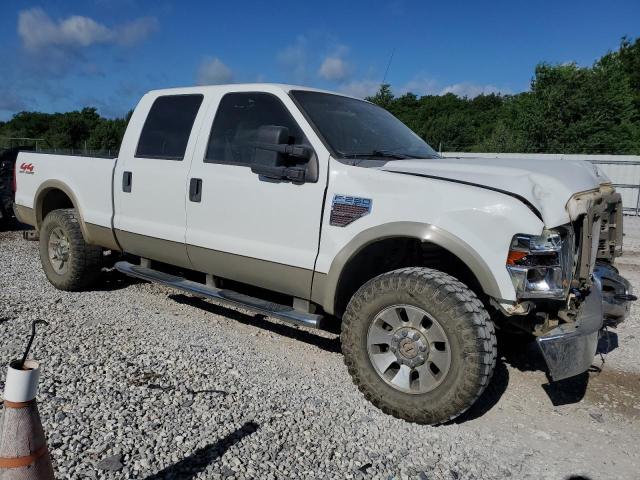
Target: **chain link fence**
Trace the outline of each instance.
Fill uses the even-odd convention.
[[[31,150],[40,153],[62,154],[65,155],[101,157],[110,158],[118,157],[119,149],[93,149],[87,148],[86,142],[82,148],[54,148],[50,146],[46,139],[25,137],[0,137],[0,151],[19,147]]]

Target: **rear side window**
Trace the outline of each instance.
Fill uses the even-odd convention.
[[[203,95],[176,95],[158,97],[154,102],[150,110],[142,130],[136,153],[136,157],[152,158],[174,160],[183,160],[194,121],[203,100]]]
[[[218,163],[247,166],[253,163],[258,131],[261,126],[273,125],[287,127],[289,131],[289,137],[288,144],[309,144],[301,129],[284,105],[276,96],[266,93],[244,92],[226,94],[221,101],[213,123],[205,159],[206,163]]]

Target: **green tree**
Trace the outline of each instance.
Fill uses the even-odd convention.
[[[368,99],[394,114],[434,147],[457,151],[537,152],[544,153],[640,153],[640,40],[623,39],[618,50],[606,54],[590,67],[581,67],[575,64],[554,65],[542,63],[536,67],[530,91],[514,95],[483,95],[473,98],[461,98],[451,94],[418,97],[411,93],[396,98],[388,84],[382,85],[377,93]]]
[[[375,95],[371,97],[366,97],[366,101],[367,100],[380,106],[388,110],[394,101],[394,96],[391,91],[391,84],[381,84],[379,91]]]

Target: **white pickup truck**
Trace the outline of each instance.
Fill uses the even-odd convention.
[[[496,328],[522,330],[536,336],[553,381],[585,372],[593,360],[601,328],[622,322],[634,297],[629,284],[612,265],[622,250],[622,209],[620,196],[599,169],[586,162],[443,158],[390,113],[368,102],[309,88],[270,84],[250,84],[160,90],[146,93],[132,115],[117,159],[20,152],[17,162],[16,214],[21,221],[35,226],[40,231],[40,256],[46,276],[55,287],[68,291],[89,288],[99,275],[106,255],[130,254],[114,266],[124,274],[159,283],[299,325],[340,328],[342,349],[350,375],[365,397],[387,413],[411,421],[430,424],[446,422],[468,409],[489,384],[496,361]]]

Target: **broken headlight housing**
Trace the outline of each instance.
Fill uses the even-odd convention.
[[[568,294],[573,275],[574,239],[573,230],[569,227],[554,229],[545,229],[541,235],[534,235],[518,234],[513,237],[507,259],[507,267],[519,299],[530,298],[541,298],[563,300]]]

